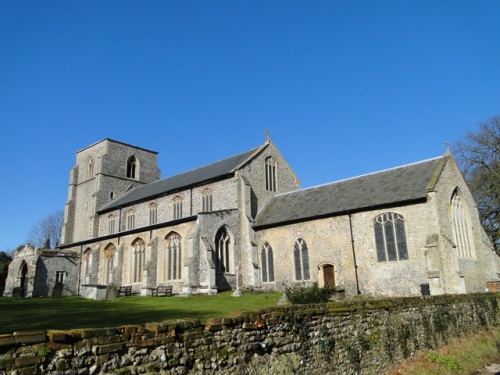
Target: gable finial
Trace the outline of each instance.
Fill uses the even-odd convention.
[[[266,136],[266,141],[270,141],[270,133],[269,129],[267,129],[265,130]]]
[[[445,142],[446,146],[446,154],[450,154],[451,153],[450,151],[450,147],[448,142]]]

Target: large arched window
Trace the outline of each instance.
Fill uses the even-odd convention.
[[[393,261],[408,260],[408,254],[405,230],[405,224],[402,215],[392,212],[384,213],[376,217],[374,221],[374,230],[378,261],[380,262]]]
[[[216,235],[215,242],[216,248],[215,257],[216,271],[222,273],[227,273],[232,272],[232,267],[233,257],[231,239],[225,227],[220,228]]]
[[[274,273],[274,259],[273,250],[271,246],[268,242],[265,242],[261,250],[261,260],[262,282],[275,282]]]
[[[152,225],[157,224],[157,204],[155,203],[151,203],[149,207],[149,224]]]
[[[173,216],[174,220],[177,220],[182,218],[182,199],[180,196],[176,196],[173,201]]]
[[[136,239],[132,244],[132,282],[141,282],[144,268],[145,264],[145,242],[141,239]]]
[[[270,156],[265,159],[265,164],[266,186],[266,190],[275,192],[277,189],[276,169],[277,164],[271,156]]]
[[[177,280],[181,279],[182,275],[182,261],[181,236],[177,233],[173,232],[167,236],[166,241],[167,245],[166,252],[166,258],[164,280]]]
[[[103,277],[104,282],[107,284],[111,283],[113,280],[113,275],[114,261],[116,249],[114,245],[112,244],[108,244],[104,250],[104,262],[103,266],[104,270]]]
[[[130,156],[127,161],[127,178],[128,178],[136,179],[137,174],[138,176],[137,165],[137,159],[134,157],[136,156]]]
[[[205,189],[202,194],[202,212],[211,212],[212,210],[212,190],[210,189]]]
[[[90,157],[87,164],[87,179],[92,179],[94,176],[94,159],[91,157]]]
[[[457,188],[452,195],[451,204],[451,210],[450,208],[451,215],[454,239],[455,243],[457,247],[459,257],[465,257],[469,258],[472,257],[471,245],[470,241],[469,232],[469,228],[466,211],[462,203],[461,194]]]
[[[307,243],[303,239],[299,237],[294,242],[293,248],[295,269],[295,280],[309,280],[310,278],[309,262],[308,249]]]

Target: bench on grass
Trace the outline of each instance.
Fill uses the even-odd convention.
[[[120,286],[117,290],[117,297],[124,296],[131,296],[132,294],[132,286]]]
[[[160,297],[163,296],[172,296],[172,286],[157,286],[157,287],[152,289],[152,296]]]

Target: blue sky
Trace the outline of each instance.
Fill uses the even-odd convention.
[[[300,178],[303,188],[443,155],[446,141],[452,144],[480,121],[500,113],[500,1],[191,1],[4,1],[0,3],[0,136],[3,152],[1,194],[3,213],[0,217],[0,250],[13,249],[24,242],[32,223],[65,206],[70,170],[75,165],[75,152],[106,137],[158,151],[163,178],[257,147],[265,141],[265,129]]]

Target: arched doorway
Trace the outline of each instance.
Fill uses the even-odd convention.
[[[29,280],[28,271],[28,267],[27,265],[24,261],[21,266],[19,279],[20,281],[19,286],[21,289],[21,297],[26,297],[28,290],[28,284]]]
[[[327,263],[321,265],[320,268],[322,276],[323,286],[324,287],[328,285],[333,288],[334,286],[335,288],[335,281],[334,266],[331,264]]]

